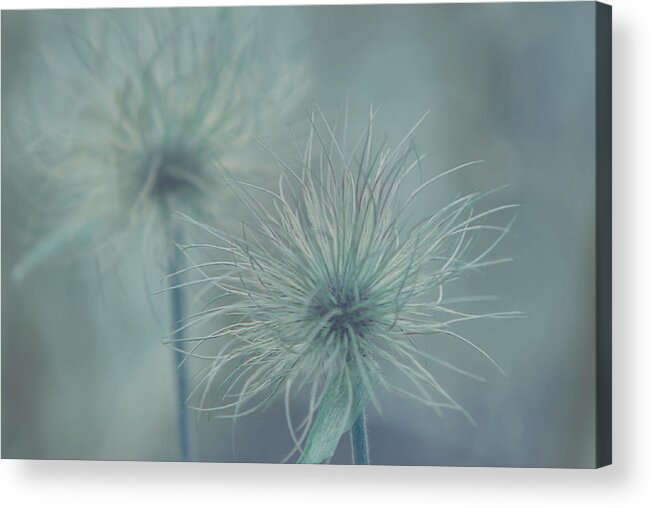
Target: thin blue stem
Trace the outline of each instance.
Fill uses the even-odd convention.
[[[353,464],[360,465],[366,465],[370,464],[369,459],[368,444],[368,440],[365,411],[363,410],[353,424],[350,432],[351,436],[351,443],[353,459]]]
[[[189,454],[188,415],[186,405],[186,400],[188,393],[187,368],[186,368],[183,337],[184,338],[183,322],[184,318],[184,304],[182,290],[179,286],[182,282],[181,277],[177,272],[182,269],[183,260],[182,254],[175,244],[171,246],[173,250],[170,254],[169,270],[172,275],[170,283],[173,288],[170,290],[171,318],[173,330],[174,360],[175,369],[178,412],[178,431],[180,450],[180,460],[185,461],[189,460]],[[175,242],[180,242],[178,231],[175,236]]]

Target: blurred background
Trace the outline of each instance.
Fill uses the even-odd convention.
[[[440,370],[434,374],[477,423],[475,428],[456,412],[441,417],[416,403],[380,392],[382,416],[370,409],[368,420],[372,462],[378,464],[546,467],[592,467],[595,454],[595,291],[594,170],[595,94],[594,6],[590,3],[506,4],[255,8],[268,38],[288,41],[309,76],[309,87],[297,86],[297,111],[281,114],[268,137],[277,144],[289,140],[287,124],[305,125],[300,105],[317,101],[325,112],[335,112],[347,99],[361,115],[371,102],[380,109],[376,122],[395,143],[428,109],[432,112],[415,134],[420,150],[428,153],[423,170],[432,175],[473,159],[489,161],[478,170],[456,173],[431,192],[433,203],[469,191],[509,185],[494,195],[489,204],[519,203],[520,207],[513,229],[494,255],[514,258],[513,262],[488,269],[454,286],[459,295],[496,295],[498,310],[522,310],[526,319],[468,324],[458,328],[493,356],[508,374],[504,377],[466,349],[430,341],[429,350],[488,378],[483,384]],[[30,195],[29,163],[23,155],[28,146],[13,139],[12,113],[18,114],[28,83],[38,83],[39,95],[30,97],[32,107],[64,112],[70,105],[57,90],[67,87],[40,66],[43,50],[69,64],[71,56],[64,33],[67,23],[76,21],[77,12],[4,12],[2,18],[2,455],[6,458],[127,460],[174,460],[178,457],[172,354],[161,342],[168,329],[166,295],[149,297],[165,270],[149,266],[145,276],[137,239],[127,246],[112,271],[98,275],[91,260],[80,262],[74,245],[40,266],[19,285],[12,280],[11,271],[44,228],[33,201],[42,201],[42,194]],[[279,462],[291,446],[281,401],[268,410],[239,420],[234,440],[230,423],[208,417],[194,419],[191,429],[193,458],[205,461]],[[350,463],[349,442],[344,436],[332,463]],[[239,217],[246,211],[235,207],[231,214]],[[264,47],[255,58],[266,59]],[[203,16],[198,8],[190,16]]]

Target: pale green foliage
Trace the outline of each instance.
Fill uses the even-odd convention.
[[[329,459],[334,453],[342,434],[349,430],[368,402],[369,392],[362,376],[362,371],[351,365],[350,369],[345,368],[341,369],[335,379],[330,381],[320,401],[318,411],[303,445],[301,454],[298,463],[320,463]]]
[[[485,352],[452,329],[452,323],[482,317],[504,317],[510,313],[475,315],[451,309],[444,300],[443,287],[469,270],[499,262],[485,260],[510,226],[486,225],[492,216],[511,215],[512,204],[479,212],[474,210],[486,193],[472,193],[450,201],[431,215],[419,218],[419,200],[423,191],[444,176],[474,163],[466,164],[424,180],[412,189],[404,188],[420,170],[420,159],[411,136],[418,124],[392,149],[385,142],[374,145],[374,111],[362,135],[347,142],[344,125],[340,136],[316,106],[306,144],[294,165],[275,157],[282,172],[276,192],[242,182],[232,183],[254,220],[244,225],[241,238],[235,238],[207,225],[192,221],[215,238],[215,244],[181,246],[195,265],[187,270],[196,276],[187,285],[216,293],[206,309],[188,318],[186,326],[231,320],[208,335],[186,339],[195,345],[189,355],[210,361],[193,390],[200,411],[216,411],[216,416],[237,417],[266,407],[283,394],[291,434],[302,462],[322,462],[332,455],[342,433],[348,430],[369,399],[377,404],[374,392],[381,387],[426,404],[438,412],[445,408],[465,412],[434,378],[426,366],[429,360],[471,377],[477,377],[425,352],[415,344],[416,337],[426,339],[434,334],[448,334],[491,360]],[[292,421],[290,402],[300,392],[309,400],[307,414],[297,422]],[[481,249],[472,246],[480,235],[494,235]],[[214,345],[213,353],[202,353],[201,346]],[[208,261],[196,261],[199,251],[203,251]]]

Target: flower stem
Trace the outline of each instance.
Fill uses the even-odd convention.
[[[184,344],[183,340],[184,336],[183,322],[184,314],[184,304],[181,283],[181,275],[177,273],[182,267],[182,254],[176,245],[171,245],[169,268],[171,274],[170,307],[173,332],[174,358],[178,412],[178,433],[180,449],[180,460],[185,461],[189,460],[188,416],[186,407],[187,389],[187,370],[185,361]],[[180,240],[178,231],[174,236],[176,244]]]
[[[362,411],[353,424],[350,432],[351,436],[351,443],[353,459],[353,463],[357,465],[365,465],[370,464],[368,449],[368,437],[367,432],[365,411]]]

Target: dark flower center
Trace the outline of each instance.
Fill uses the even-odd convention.
[[[362,335],[368,332],[373,323],[368,314],[368,296],[364,291],[356,292],[351,289],[345,289],[329,287],[326,291],[321,292],[313,297],[309,307],[309,314],[312,319],[321,319],[330,316],[325,326],[329,334],[342,336],[351,330],[358,335]]]
[[[151,191],[155,194],[164,195],[168,193],[189,190],[196,188],[196,183],[193,177],[198,176],[200,172],[200,167],[191,151],[181,146],[172,146],[157,150],[148,157],[146,172],[147,178],[153,179]]]

